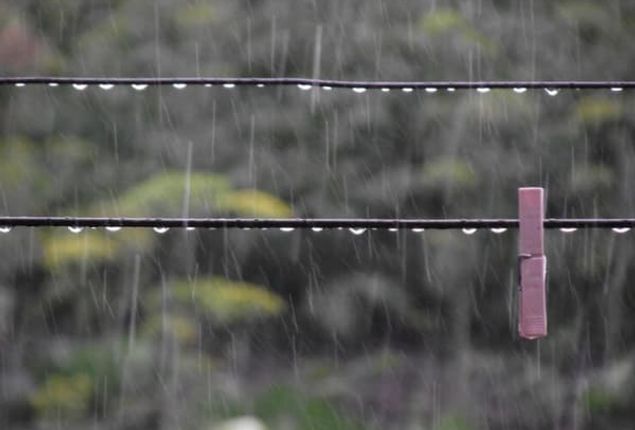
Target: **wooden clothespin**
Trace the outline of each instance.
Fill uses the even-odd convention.
[[[547,335],[546,292],[546,258],[544,254],[544,188],[519,188],[518,199],[519,233],[519,334],[522,338],[531,339],[536,339]]]

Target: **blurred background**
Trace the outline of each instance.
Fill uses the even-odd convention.
[[[635,418],[635,274],[633,232],[621,234],[609,230],[549,231],[546,238],[549,267],[549,337],[534,343],[517,338],[516,232],[460,232],[241,231],[124,229],[119,231],[16,228],[0,235],[0,427],[8,429],[201,429],[205,430],[492,429],[630,429]],[[459,218],[516,216],[516,189],[521,186],[545,186],[549,217],[635,217],[635,168],[634,93],[607,90],[515,93],[509,90],[393,93],[288,88],[152,87],[145,90],[30,86],[0,88],[0,215]],[[471,80],[630,79],[634,70],[635,2],[454,0],[236,0],[232,1],[4,0],[0,2],[0,72],[1,76],[216,77],[304,77],[375,80]]]

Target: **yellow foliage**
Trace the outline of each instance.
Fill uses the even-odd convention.
[[[470,164],[464,160],[444,157],[439,159],[425,164],[423,170],[422,182],[425,187],[434,188],[439,188],[447,185],[451,185],[457,187],[474,187],[477,183],[477,176]]]
[[[183,343],[193,343],[197,338],[197,328],[191,318],[186,317],[179,315],[171,315],[165,316],[165,320],[163,316],[159,314],[157,314],[147,320],[143,326],[142,333],[147,336],[152,337],[159,336],[163,329],[163,324],[165,323],[165,329],[170,333],[178,340]]]
[[[206,3],[201,3],[197,4],[190,4],[186,6],[178,8],[178,11],[175,16],[176,22],[185,27],[200,25],[210,24],[216,21],[217,15],[214,6]]]
[[[31,403],[40,416],[54,415],[55,417],[59,414],[66,416],[78,417],[84,414],[88,407],[93,389],[93,384],[90,377],[85,374],[68,375],[51,375],[45,382],[34,394],[31,398]]]
[[[219,209],[243,216],[254,217],[267,217],[278,218],[291,217],[293,213],[291,207],[285,202],[273,195],[254,189],[246,189],[229,193],[219,200]]]
[[[448,8],[441,8],[429,13],[422,17],[420,25],[422,30],[430,36],[436,36],[451,33],[458,34],[465,42],[480,46],[484,52],[492,56],[496,54],[497,50],[497,46],[495,42],[482,33],[475,29],[473,25],[458,11]]]
[[[50,269],[55,269],[67,264],[84,260],[91,262],[100,262],[110,260],[115,257],[117,245],[102,233],[94,232],[87,232],[80,234],[74,234],[63,232],[45,236],[42,240],[44,265]]]
[[[576,107],[576,114],[582,121],[588,123],[599,124],[619,118],[622,114],[622,107],[620,103],[606,98],[590,97],[583,97],[578,103]]]
[[[181,216],[186,188],[186,177],[183,172],[171,171],[153,176],[129,189],[119,200],[117,205],[112,206],[103,204],[93,207],[92,213],[105,214],[121,214],[121,216]],[[223,178],[217,175],[202,173],[192,173],[189,180],[190,198],[190,211],[208,214],[216,208],[218,199],[230,190],[229,183]]]
[[[437,10],[424,16],[421,21],[421,27],[427,34],[435,35],[449,31],[459,29],[465,25],[465,19],[459,12],[452,9],[437,9]]]
[[[610,167],[604,165],[592,164],[593,165],[582,166],[578,166],[573,173],[571,177],[571,190],[576,193],[585,192],[598,192],[610,188],[614,183],[614,174]]]
[[[279,296],[263,287],[250,283],[233,281],[219,277],[215,277],[197,281],[193,283],[181,282],[174,285],[171,290],[174,299],[182,305],[193,306],[201,313],[206,314],[223,323],[230,323],[257,318],[274,316],[280,314],[285,308],[285,302]],[[155,291],[154,296],[149,298],[148,303],[156,307],[160,304],[160,298]]]

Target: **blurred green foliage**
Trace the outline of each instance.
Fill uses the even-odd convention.
[[[632,362],[635,334],[629,281],[635,274],[632,237],[599,230],[548,233],[550,334],[538,348],[516,339],[516,237],[513,232],[369,231],[268,231],[176,230],[160,235],[145,229],[108,231],[16,228],[0,237],[0,428],[202,428],[263,422],[270,429],[522,428],[630,428],[633,418],[632,366],[611,374],[615,362]],[[27,85],[0,88],[0,210],[2,215],[193,217],[328,217],[407,218],[516,217],[516,188],[528,185],[546,186],[548,217],[628,217],[635,213],[635,196],[630,190],[635,170],[635,120],[628,115],[634,100],[632,91],[508,91],[403,92],[301,91],[295,88],[150,87],[140,92],[123,85],[106,91],[94,85],[84,89]],[[3,75],[160,76],[282,76],[374,80],[567,80],[630,79],[634,62],[635,6],[630,2],[556,1],[550,2],[396,1],[392,2],[290,1],[113,1],[101,2],[27,0],[0,4],[0,67]]]

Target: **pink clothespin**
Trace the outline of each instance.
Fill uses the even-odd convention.
[[[546,258],[544,254],[544,188],[533,188],[520,188],[518,193],[519,223],[519,281],[520,285],[519,316],[519,333],[521,337],[528,339],[536,339],[547,335],[546,292]]]

